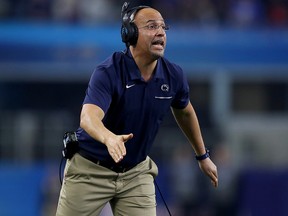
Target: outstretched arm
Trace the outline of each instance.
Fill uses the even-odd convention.
[[[133,133],[122,135],[116,135],[107,129],[104,125],[102,121],[103,117],[104,119],[104,114],[103,110],[99,107],[95,105],[91,104],[84,104],[82,108],[80,119],[80,127],[84,129],[91,137],[100,142],[106,145],[109,153],[116,163],[121,161],[126,154],[125,142],[126,142],[133,137]]]
[[[197,116],[191,103],[189,101],[189,104],[183,109],[178,109],[172,108],[172,112],[176,121],[183,132],[188,139],[192,146],[197,156],[203,155],[206,153],[205,144],[204,144]],[[211,179],[212,184],[216,187],[218,186],[218,179],[217,168],[215,164],[213,163],[209,157],[206,158],[206,159],[198,161],[200,169]]]

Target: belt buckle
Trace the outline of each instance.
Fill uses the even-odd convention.
[[[112,171],[113,170],[116,172],[120,173],[124,173],[126,169],[126,168],[121,167],[123,166],[114,166],[116,167],[112,167]]]
[[[128,169],[124,167],[120,166],[112,166],[110,169],[115,172],[119,173],[123,173],[127,171],[128,171]]]

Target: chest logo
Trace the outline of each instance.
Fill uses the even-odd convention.
[[[136,85],[134,84],[128,85],[127,83],[126,88],[128,89],[134,86]]]
[[[169,85],[167,84],[162,84],[161,86],[161,90],[165,92],[168,92],[169,90]]]

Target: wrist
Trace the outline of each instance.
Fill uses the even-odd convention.
[[[205,149],[205,153],[201,155],[197,156],[198,155],[195,156],[196,160],[201,161],[207,158],[210,158],[210,152],[206,147]]]

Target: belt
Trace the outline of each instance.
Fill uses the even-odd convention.
[[[91,156],[84,151],[81,150],[77,152],[79,153],[79,154],[86,159],[96,164],[104,167],[111,170],[112,171],[116,172],[117,173],[122,173],[126,172],[134,167],[135,166],[126,167],[120,166],[116,164],[112,164],[105,162],[99,160]]]

